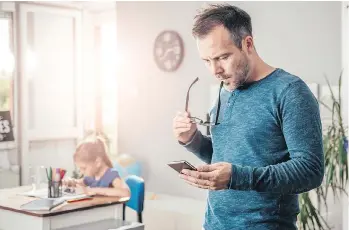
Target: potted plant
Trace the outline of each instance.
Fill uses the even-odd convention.
[[[330,106],[319,100],[322,105],[332,113],[332,122],[323,132],[324,159],[325,173],[324,180],[321,186],[314,190],[306,193],[300,194],[299,198],[300,212],[298,216],[298,227],[303,230],[310,229],[331,229],[331,228],[323,216],[323,213],[320,212],[322,204],[325,206],[327,213],[327,203],[328,191],[331,189],[335,200],[338,200],[341,196],[343,194],[347,195],[346,188],[348,177],[348,164],[347,153],[348,149],[347,128],[343,123],[342,112],[341,88],[342,86],[342,72],[339,77],[339,94],[337,98],[334,93],[327,78],[325,77],[326,81],[331,93],[332,102]],[[310,195],[312,192],[317,200],[317,205],[314,205]]]

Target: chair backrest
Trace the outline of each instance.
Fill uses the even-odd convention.
[[[144,206],[144,201],[145,191],[144,180],[141,178],[135,175],[130,175],[125,178],[125,182],[126,182],[130,189],[131,195],[130,200],[125,205],[134,210],[138,213],[142,213]]]

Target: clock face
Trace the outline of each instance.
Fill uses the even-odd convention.
[[[155,61],[158,67],[162,70],[168,72],[172,72],[176,70],[180,65],[183,59],[184,52],[183,43],[182,39],[178,33],[174,31],[164,31],[158,35],[155,41],[154,48],[154,55]]]

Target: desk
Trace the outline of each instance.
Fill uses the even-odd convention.
[[[48,230],[68,227],[74,225],[94,222],[97,221],[114,218],[122,219],[122,205],[118,205],[128,201],[129,198],[109,197],[95,197],[91,200],[82,201],[73,203],[65,203],[49,211],[28,211],[19,209],[21,205],[33,200],[38,199],[17,195],[17,194],[28,191],[30,190],[31,186],[23,186],[10,189],[4,189],[0,190],[0,230],[18,230],[22,229],[31,230]]]

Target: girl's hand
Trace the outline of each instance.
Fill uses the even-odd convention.
[[[86,195],[92,196],[97,195],[95,188],[85,187],[87,186],[82,186],[78,185],[77,187],[81,189]]]
[[[77,181],[75,179],[71,178],[66,178],[68,179],[63,179],[62,184],[64,185],[62,186],[71,187],[76,187],[77,183]]]
[[[78,186],[85,186],[83,180],[84,179],[78,179],[68,178],[67,179],[63,179],[62,183],[63,185],[63,186],[76,188]]]

